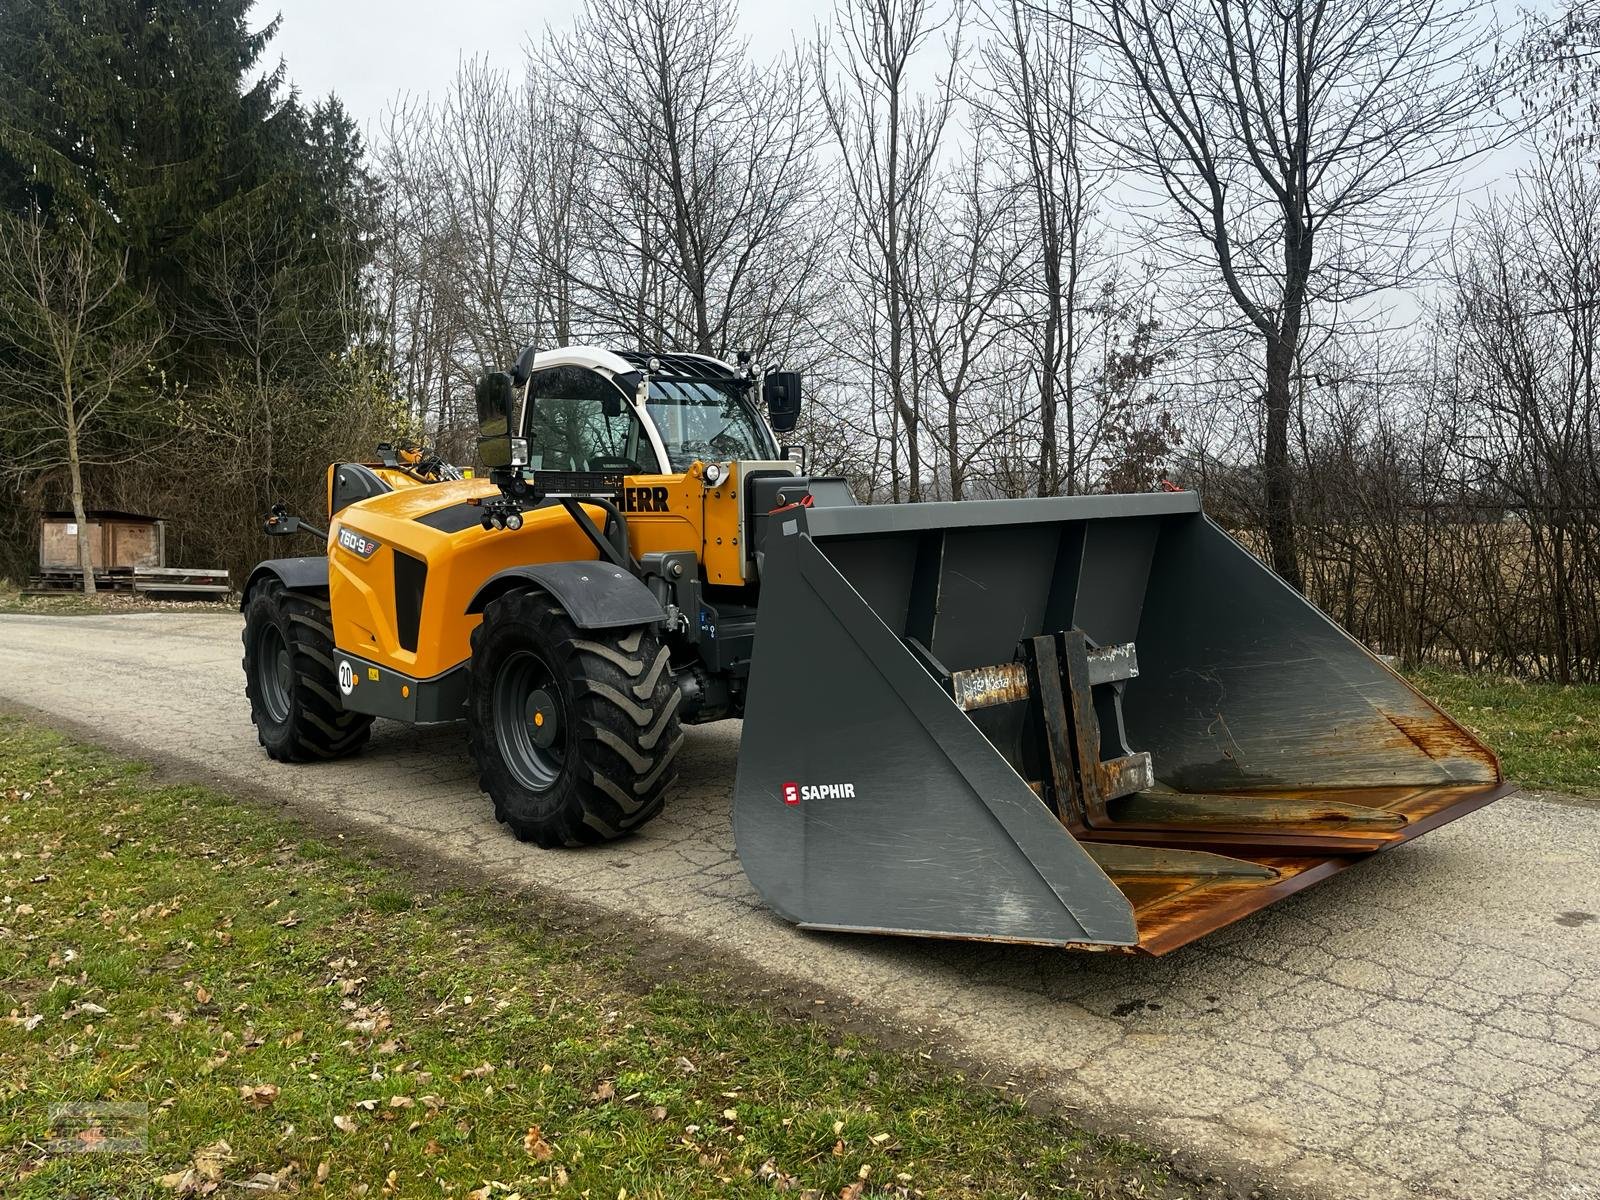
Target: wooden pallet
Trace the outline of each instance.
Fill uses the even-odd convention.
[[[177,568],[141,568],[134,569],[132,589],[139,593],[156,593],[199,598],[211,595],[225,595],[232,589],[226,570]]]
[[[95,575],[96,590],[124,594],[140,594],[173,599],[203,599],[224,596],[232,590],[228,572],[219,569],[136,567],[96,570]],[[82,591],[81,572],[56,569],[41,572],[30,579],[22,594],[28,596],[50,596]]]
[[[81,572],[53,569],[42,572],[31,577],[22,592],[23,596],[44,596],[65,594],[83,590]],[[126,572],[113,572],[98,569],[95,573],[96,589],[102,591],[131,591],[131,570]]]

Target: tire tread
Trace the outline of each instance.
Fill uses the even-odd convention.
[[[258,740],[271,758],[285,762],[327,761],[353,753],[368,741],[373,717],[345,710],[338,701],[331,612],[326,598],[288,590],[278,578],[269,577],[253,589],[245,601],[244,668],[252,722],[256,725]],[[252,656],[253,636],[263,622],[277,624],[290,649],[294,675],[288,720],[280,726],[270,719],[257,693]]]
[[[676,715],[681,696],[667,668],[668,651],[653,632],[641,626],[622,630],[580,630],[551,598],[538,591],[509,592],[490,603],[472,637],[474,692],[469,737],[481,788],[494,799],[496,815],[519,839],[547,847],[587,845],[623,836],[639,828],[660,812],[675,777],[670,769],[684,739]],[[493,727],[492,690],[498,655],[516,638],[538,640],[556,660],[550,666],[569,683],[568,720],[575,723],[569,753],[577,756],[556,784],[557,794],[537,801],[545,807],[537,812],[502,759]]]

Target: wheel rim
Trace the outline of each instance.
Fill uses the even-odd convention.
[[[518,651],[507,659],[496,676],[493,701],[496,737],[503,760],[520,784],[538,792],[550,788],[561,774],[565,758],[565,714],[554,674],[540,657],[529,651]]]
[[[268,718],[279,725],[289,719],[293,687],[293,672],[292,659],[286,640],[277,625],[267,625],[257,639],[257,677],[261,701]]]

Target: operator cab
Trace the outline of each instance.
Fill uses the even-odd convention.
[[[648,355],[575,348],[541,353],[535,358],[521,426],[527,441],[528,467],[546,471],[606,471],[627,474],[681,474],[697,462],[772,461],[781,455],[771,432],[752,401],[758,383],[710,357],[678,354]]]

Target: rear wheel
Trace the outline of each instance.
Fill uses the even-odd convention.
[[[342,757],[359,749],[369,736],[372,717],[346,711],[339,700],[330,606],[322,598],[288,590],[277,578],[268,578],[252,590],[245,606],[244,652],[243,663],[251,714],[260,742],[271,758],[287,762],[319,761]]]
[[[619,837],[642,826],[660,811],[674,776],[672,765],[683,739],[677,715],[680,694],[670,675],[667,648],[645,627],[598,631],[581,631],[555,602],[539,592],[513,592],[490,603],[473,638],[470,740],[483,788],[494,800],[496,816],[520,838],[547,847],[583,845]]]

